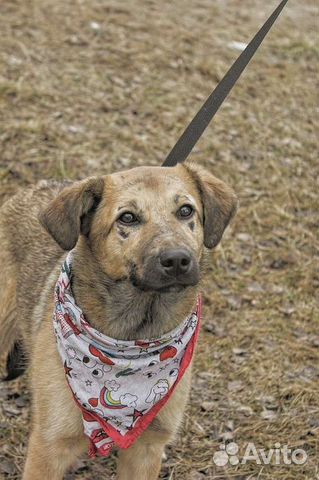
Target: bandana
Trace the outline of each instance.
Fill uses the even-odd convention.
[[[152,421],[170,397],[185,372],[191,361],[199,331],[202,298],[198,297],[197,309],[176,328],[157,339],[126,341],[113,339],[96,330],[87,322],[81,309],[76,305],[71,288],[72,266],[72,254],[68,253],[55,288],[55,305],[53,320],[58,350],[62,360],[67,381],[71,389],[75,401],[81,410],[84,428],[84,432],[90,439],[89,455],[94,457],[96,453],[106,457],[114,445],[120,448],[127,448],[132,445]]]

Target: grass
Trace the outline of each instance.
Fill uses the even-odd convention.
[[[191,401],[179,439],[168,449],[162,472],[162,479],[313,480],[319,477],[319,336],[318,292],[319,280],[317,117],[317,73],[316,24],[318,10],[313,0],[302,4],[289,3],[242,78],[194,151],[192,157],[232,185],[240,197],[240,209],[221,246],[211,257],[211,270],[204,287],[204,323],[197,351]],[[221,2],[197,0],[168,2],[129,0],[122,2],[39,0],[31,2],[3,0],[0,7],[0,143],[0,202],[4,201],[19,188],[42,178],[79,178],[144,164],[159,165],[186,125],[238,54],[228,43],[234,41],[248,42],[276,4],[254,0]],[[20,479],[29,429],[29,399],[24,378],[0,389],[0,479]],[[272,449],[276,443],[306,450],[309,459],[305,465],[259,465],[254,462],[217,468],[212,457],[222,444],[232,441],[238,444],[242,455],[248,442],[254,442],[257,448]],[[68,480],[100,478],[113,471],[115,459],[83,461],[68,476]]]

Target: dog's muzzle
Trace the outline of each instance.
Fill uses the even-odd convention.
[[[181,288],[197,284],[199,281],[199,268],[198,263],[190,251],[184,248],[172,248],[161,251],[157,256],[152,257],[146,262],[143,274],[140,279],[136,273],[132,271],[131,280],[134,285],[144,290],[163,290],[174,287]]]

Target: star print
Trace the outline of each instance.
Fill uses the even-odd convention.
[[[133,415],[133,419],[134,421],[138,418],[143,416],[143,411],[145,410],[141,411],[134,409]]]
[[[179,363],[179,359],[177,358],[173,360],[173,364],[174,363],[178,364]]]
[[[128,430],[131,430],[133,427],[133,425],[137,419],[143,416],[143,413],[145,410],[140,411],[135,409],[134,410],[133,414],[128,415],[126,416],[130,416],[134,417],[132,419],[132,424],[129,428],[128,426]]]
[[[146,352],[147,353],[149,349],[144,347],[145,348],[140,348],[140,353]]]
[[[182,340],[180,338],[177,340],[175,340],[175,344],[183,344]]]
[[[118,418],[115,416],[113,416],[108,419],[112,422],[113,422],[113,424],[117,426],[121,426],[122,425],[122,421]]]
[[[65,374],[71,378],[72,378],[72,377],[70,373],[73,369],[67,366],[66,360],[64,363],[64,368]]]
[[[92,385],[92,381],[88,380],[85,381],[86,386],[91,386]]]

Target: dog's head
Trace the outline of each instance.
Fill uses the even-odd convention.
[[[196,285],[199,280],[199,268],[204,246],[211,250],[219,243],[225,229],[236,210],[236,198],[232,189],[202,168],[188,163],[170,167],[140,167],[102,177],[83,180],[65,188],[48,206],[40,216],[40,221],[60,246],[67,251],[74,248],[80,236],[84,238],[104,273],[114,281],[129,280],[137,289],[163,292],[174,289],[179,290],[191,285]]]

